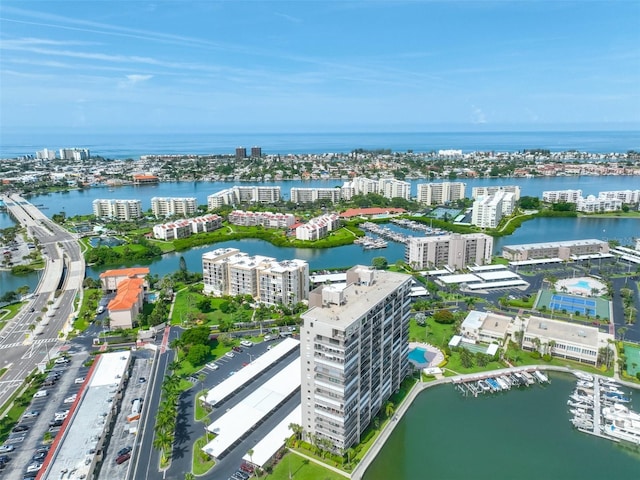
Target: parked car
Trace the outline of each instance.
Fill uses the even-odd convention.
[[[37,452],[32,456],[32,460],[35,461],[40,461],[44,460],[47,455],[47,452]]]
[[[131,452],[132,448],[131,446],[126,446],[117,452],[117,456],[119,457],[123,455],[127,454]]]
[[[233,352],[229,351],[230,352],[225,353],[225,356],[229,358],[233,358],[235,356]]]
[[[64,420],[62,419],[55,419],[49,423],[49,427],[61,427],[64,422]]]
[[[83,377],[79,377],[74,380],[75,385],[76,384],[82,384],[84,382],[85,378]]]
[[[234,346],[233,349],[233,351],[240,353],[242,352],[242,349],[238,346]]]
[[[38,390],[33,396],[33,398],[40,398],[45,397],[49,394],[48,393],[46,390]]]
[[[38,416],[39,415],[39,411],[35,410],[31,410],[33,411],[28,411],[23,414],[23,419],[28,418],[33,418]]]
[[[42,463],[36,462],[34,462],[27,467],[27,473],[35,472],[39,471],[42,466]]]
[[[67,364],[69,363],[69,359],[65,357],[59,357],[54,360],[54,364],[59,365]]]
[[[57,418],[57,416],[62,416],[64,415],[66,417],[70,411],[69,409],[67,409],[59,411],[54,414]]]
[[[15,447],[12,445],[3,445],[1,446],[0,447],[0,454],[9,453],[15,450]]]
[[[28,431],[30,427],[26,425],[18,425],[12,429],[12,432],[16,433]]]
[[[146,382],[146,378],[144,377],[140,377],[138,381],[140,384],[141,382],[141,384]]]
[[[116,458],[116,464],[120,465],[121,464],[127,461],[130,457],[131,456],[130,453],[126,453],[122,455],[121,455]]]
[[[63,402],[64,403],[66,404],[75,402],[76,398],[77,398],[77,394],[74,394],[69,397],[65,398]]]
[[[248,340],[243,340],[240,342],[242,346],[248,347],[252,347],[254,345],[253,342],[252,342]]]

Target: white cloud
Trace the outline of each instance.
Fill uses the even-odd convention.
[[[472,123],[477,124],[486,124],[487,122],[486,116],[482,109],[474,105],[472,105]]]
[[[126,80],[120,81],[118,86],[121,88],[132,87],[140,83],[145,82],[153,78],[153,75],[130,74],[125,76]]]

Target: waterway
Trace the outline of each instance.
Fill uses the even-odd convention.
[[[397,426],[384,447],[365,474],[364,480],[412,480],[416,479],[481,480],[509,479],[534,480],[549,478],[572,480],[619,478],[637,478],[640,465],[640,454],[625,449],[613,442],[578,432],[569,422],[570,416],[566,402],[575,385],[575,378],[562,374],[554,374],[550,385],[506,392],[502,394],[465,398],[450,385],[435,387],[420,394]]]

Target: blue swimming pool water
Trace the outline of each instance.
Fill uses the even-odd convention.
[[[590,283],[584,280],[581,280],[577,282],[574,284],[570,286],[572,286],[585,289],[589,289],[590,287]]]
[[[124,243],[123,241],[114,237],[92,237],[89,241],[91,246],[95,248],[99,246],[103,246],[112,247],[120,245]]]
[[[418,347],[409,351],[408,355],[409,359],[410,360],[420,364],[428,363],[425,357],[426,350],[423,349]]]

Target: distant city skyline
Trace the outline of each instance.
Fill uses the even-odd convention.
[[[0,3],[0,132],[144,133],[157,132],[319,132],[636,130],[640,127],[640,1],[430,1],[284,2],[224,1],[220,2],[28,1],[7,0]]]

